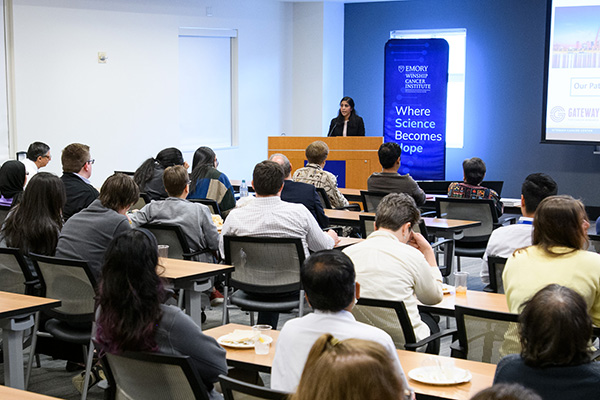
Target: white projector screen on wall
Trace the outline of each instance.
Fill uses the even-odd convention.
[[[542,142],[600,144],[600,0],[548,0],[548,24],[547,28],[544,105]]]

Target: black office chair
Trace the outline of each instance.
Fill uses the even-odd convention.
[[[385,196],[390,193],[371,191],[365,191],[361,190],[361,196],[364,212],[376,212],[378,205]]]
[[[180,226],[171,224],[146,223],[140,227],[147,229],[155,235],[158,245],[168,245],[169,249],[168,258],[191,260],[193,260],[195,256],[206,253],[210,253],[211,249],[200,249],[195,251],[191,251],[184,233]]]
[[[481,225],[476,227],[466,228],[463,231],[464,236],[462,239],[455,241],[455,245],[454,252],[457,257],[457,270],[460,271],[460,257],[469,257],[482,258],[485,252],[489,238],[493,230],[497,227],[498,220],[494,200],[451,198],[436,198],[436,214],[438,218],[454,219],[480,221]]]
[[[489,287],[489,291],[497,293],[505,294],[504,290],[502,276],[507,259],[505,258],[493,256],[488,256],[487,265],[488,263],[489,280],[490,282]]]
[[[219,380],[225,400],[242,400],[257,399],[280,400],[287,400],[290,394],[272,389],[267,388],[263,386],[259,386],[240,381],[220,374]]]
[[[304,312],[304,294],[300,280],[300,269],[304,262],[305,257],[303,245],[301,239],[297,238],[247,237],[224,236],[225,263],[234,266],[235,270],[227,280],[224,289],[225,300],[223,311],[223,324],[228,323],[228,301],[246,311],[250,311],[250,324],[254,325],[254,311],[277,312],[291,312],[297,308],[300,317]],[[239,289],[229,296],[229,288]]]
[[[217,202],[215,200],[211,199],[187,199],[191,202],[193,202],[203,204],[209,207],[211,214],[221,215],[222,216],[220,209]]]
[[[451,345],[451,356],[476,361],[497,364],[504,355],[521,352],[518,335],[518,314],[500,312],[478,309],[456,305],[455,310],[458,342]]]
[[[189,356],[169,355],[144,352],[126,352],[119,355],[106,353],[102,360],[109,385],[106,398],[111,400],[126,399],[160,400],[167,399],[189,399],[208,400],[209,396],[207,390],[198,373],[191,363]]]
[[[319,198],[324,209],[333,209],[333,208],[330,201],[328,196],[324,188],[315,187],[319,196]],[[350,204],[350,205],[343,207],[339,207],[335,209],[345,210],[356,211],[361,211],[360,206],[357,204]]]
[[[357,321],[362,322],[380,328],[390,335],[394,342],[396,348],[412,351],[416,351],[421,347],[426,346],[426,352],[430,354],[439,354],[440,346],[440,338],[447,336],[456,334],[456,329],[452,329],[441,331],[437,323],[432,316],[426,313],[421,313],[421,320],[429,327],[431,334],[427,338],[417,341],[414,330],[403,301],[395,301],[365,298],[361,297],[353,308],[352,313]]]
[[[85,261],[49,257],[32,254],[30,256],[40,281],[43,297],[61,300],[61,306],[44,312],[51,318],[45,324],[45,330],[58,340],[82,345],[84,349],[84,359],[86,363],[84,383],[81,400],[86,400],[92,364],[94,347],[92,341],[92,335],[95,313],[96,280],[88,265]],[[34,335],[32,349],[35,349],[36,336]],[[37,325],[35,331],[37,336]]]

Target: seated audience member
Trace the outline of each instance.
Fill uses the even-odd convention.
[[[496,384],[491,387],[482,390],[472,397],[471,400],[544,400],[533,391],[517,384]]]
[[[375,224],[375,232],[371,233],[366,240],[343,250],[353,261],[356,271],[356,279],[361,285],[361,295],[366,298],[389,300],[404,301],[418,341],[430,335],[430,329],[420,318],[417,301],[426,304],[437,304],[443,299],[442,278],[434,252],[428,241],[421,234],[412,231],[412,227],[419,225],[420,213],[414,201],[409,195],[393,193],[383,198],[377,209]]]
[[[596,234],[600,235],[600,216],[596,221]]]
[[[53,256],[55,252],[59,235],[63,225],[62,211],[66,198],[64,185],[60,179],[51,173],[40,172],[30,180],[19,204],[15,206],[4,222],[1,233],[3,245],[18,248],[25,255],[32,253]]]
[[[509,311],[513,313],[520,313],[523,302],[531,297],[546,285],[554,283],[566,286],[580,294],[584,299],[594,324],[600,325],[600,260],[600,254],[586,251],[589,223],[583,204],[569,196],[552,196],[543,200],[536,211],[533,223],[533,246],[517,250],[507,261],[503,274],[503,280]]]
[[[545,287],[524,304],[524,308],[519,317],[520,324],[519,333],[522,350],[520,354],[512,354],[505,357],[498,363],[493,383],[518,383],[537,392],[544,400],[575,399],[595,399],[599,397],[598,386],[600,379],[600,364],[591,361],[589,344],[592,334],[592,321],[588,313],[588,306],[582,296],[567,287],[554,284]]]
[[[62,152],[61,159],[63,174],[60,179],[63,181],[65,187],[67,199],[63,211],[63,217],[65,221],[78,212],[87,207],[99,196],[98,192],[91,184],[89,180],[92,173],[92,166],[95,160],[90,157],[89,146],[78,143],[73,143],[65,147]]]
[[[385,348],[380,344],[369,340],[353,339],[348,339],[340,341],[328,333],[320,336],[310,350],[296,393],[289,400],[366,400],[370,399],[389,400],[410,399],[410,391],[405,390],[404,381],[395,370],[393,362]]]
[[[56,257],[85,260],[97,279],[101,271],[102,264],[107,247],[112,239],[122,233],[130,230],[131,226],[126,214],[128,210],[139,198],[138,187],[131,178],[123,174],[118,173],[109,177],[102,186],[99,198],[93,201],[91,205],[69,219],[63,227],[57,244]]]
[[[448,190],[448,197],[474,199],[492,199],[496,207],[497,215],[498,217],[502,215],[503,209],[503,205],[500,201],[499,195],[492,189],[481,186],[480,185],[484,178],[486,173],[486,167],[484,162],[480,158],[474,157],[469,159],[465,159],[463,162],[464,182],[454,182],[449,185]]]
[[[534,214],[540,202],[545,198],[557,194],[557,183],[549,176],[542,173],[535,173],[527,176],[522,185],[521,204],[521,208],[522,216],[516,224],[507,225],[494,230],[491,235],[484,256],[480,276],[483,283],[489,286],[489,274],[487,261],[489,256],[493,256],[506,258],[510,257],[516,249],[532,245],[532,240],[533,222]]]
[[[288,159],[285,155],[277,153],[271,156],[269,160],[276,162],[283,167],[285,176],[284,187],[281,193],[281,198],[283,201],[302,204],[308,209],[318,222],[321,228],[326,228],[330,225],[328,218],[325,214],[319,197],[314,186],[300,182],[294,182],[291,177],[292,166]]]
[[[426,194],[418,185],[409,174],[401,175],[398,171],[400,167],[401,159],[401,146],[394,142],[388,142],[381,145],[378,151],[379,161],[382,167],[382,172],[375,172],[369,177],[367,182],[369,191],[383,192],[388,193],[405,193],[412,196],[418,206],[424,205],[426,198]]]
[[[294,393],[299,382],[312,346],[324,333],[328,333],[341,340],[353,338],[373,341],[382,345],[393,364],[392,370],[400,376],[404,388],[408,387],[398,358],[398,354],[390,336],[381,329],[358,322],[354,318],[351,311],[360,293],[360,284],[356,282],[354,266],[350,258],[343,253],[336,250],[315,252],[306,260],[301,272],[301,279],[308,302],[316,312],[286,322],[279,335],[272,369],[271,388]]]
[[[218,251],[219,241],[219,235],[217,229],[212,220],[211,213],[207,206],[187,201],[186,198],[189,192],[189,180],[188,173],[183,166],[177,165],[165,169],[163,176],[163,182],[169,196],[166,200],[153,201],[131,216],[132,226],[138,227],[146,223],[169,224],[180,226],[187,240],[191,252],[206,250],[206,252],[195,257],[195,261],[214,262],[214,258],[210,251]]]
[[[263,161],[255,166],[253,173],[253,180],[252,184],[256,193],[256,199],[243,207],[233,209],[225,221],[222,230],[222,235],[261,237],[301,238],[307,258],[310,250],[315,251],[332,248],[339,240],[335,231],[323,232],[312,215],[303,205],[285,202],[281,200],[280,195],[284,182],[284,175],[283,168],[278,164],[272,161]],[[258,312],[258,324],[268,324],[276,328],[278,319],[278,313]]]
[[[199,147],[194,154],[192,170],[189,199],[210,199],[215,200],[218,204],[222,214],[226,216],[236,205],[234,190],[227,176],[217,170],[218,162],[215,153],[208,147]]]
[[[337,179],[333,174],[322,169],[326,162],[329,150],[327,144],[322,141],[315,141],[306,148],[305,153],[308,163],[306,166],[295,171],[292,179],[296,182],[301,182],[310,184],[318,188],[324,188],[331,204],[332,208],[345,207],[349,205],[348,201],[337,188]]]
[[[25,167],[21,162],[14,160],[7,160],[0,168],[0,206],[10,206],[18,204],[26,181],[26,171]]]
[[[26,155],[26,158],[21,161],[25,166],[27,174],[26,186],[29,181],[36,173],[37,175],[39,169],[45,167],[49,163],[51,159],[50,148],[47,144],[40,142],[34,142],[29,145]]]
[[[162,150],[157,154],[156,158],[150,158],[143,162],[135,172],[134,177],[134,182],[138,185],[140,192],[145,193],[149,196],[151,200],[159,200],[167,198],[168,195],[163,184],[163,174],[165,169],[171,166],[178,165],[184,166],[186,170],[190,166],[183,159],[181,151],[176,148],[171,147]]]
[[[176,306],[163,304],[165,297],[164,284],[156,272],[158,260],[156,239],[148,230],[133,229],[115,238],[109,245],[102,271],[102,276],[99,286],[96,339],[103,351],[113,354],[119,354],[126,351],[137,351],[154,352],[171,355],[185,355],[190,357],[192,363],[210,394],[210,399],[222,399],[222,396],[214,391],[213,384],[218,381],[219,374],[227,374],[226,352],[214,339],[202,333],[201,329],[192,319]]]

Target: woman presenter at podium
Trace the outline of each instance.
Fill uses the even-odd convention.
[[[356,114],[355,109],[355,105],[353,99],[349,97],[343,97],[340,103],[340,109],[336,118],[332,119],[327,136],[365,136],[365,131],[363,119]]]

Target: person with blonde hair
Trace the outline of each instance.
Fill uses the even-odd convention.
[[[587,305],[587,309],[595,325],[600,325],[600,254],[586,251],[588,242],[587,231],[590,225],[584,206],[581,202],[570,196],[561,195],[547,197],[540,204],[535,212],[532,246],[517,250],[507,261],[503,274],[503,280],[508,307],[511,313],[520,313],[523,303],[544,287],[553,283],[566,286],[578,293],[583,297]]]
[[[371,341],[359,339],[348,339],[340,341],[329,334],[324,334],[317,339],[311,349],[296,393],[292,395],[291,400],[367,400],[371,399],[386,400],[411,399],[411,392],[404,385],[404,381],[394,368],[394,364],[387,351],[381,344]]]

